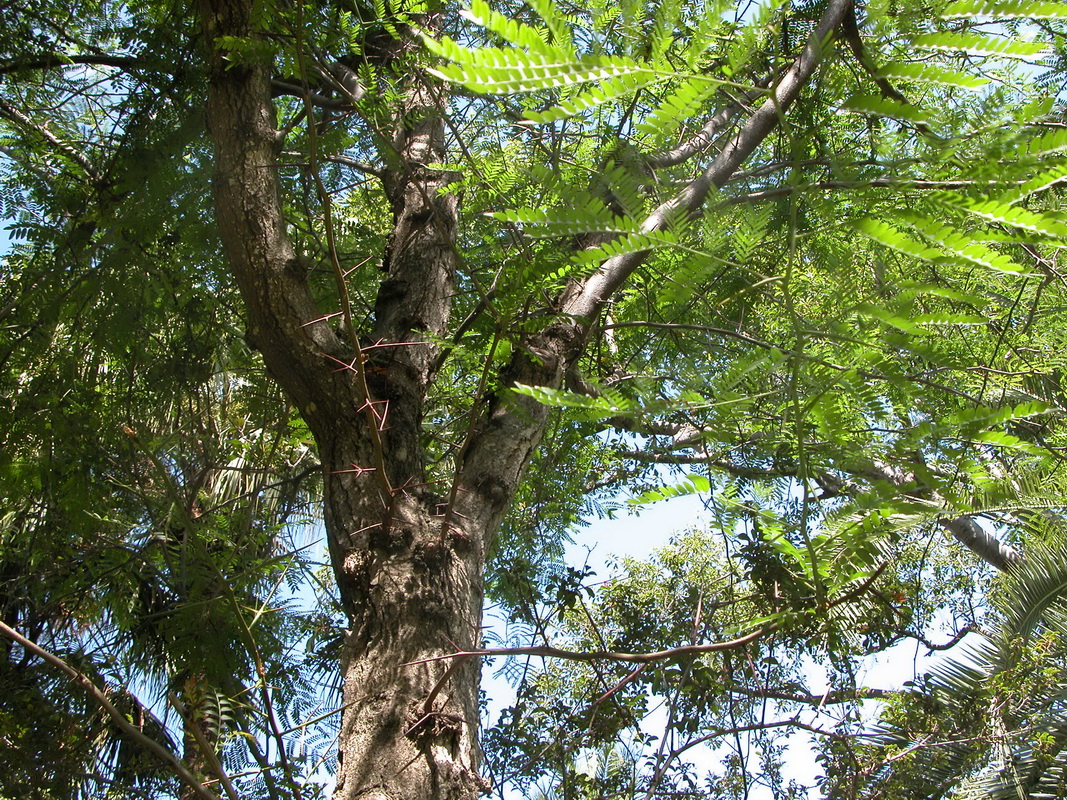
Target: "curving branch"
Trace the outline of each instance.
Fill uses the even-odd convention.
[[[0,634],[17,643],[27,650],[60,670],[81,686],[108,715],[124,734],[141,747],[159,758],[194,791],[201,800],[220,800],[218,796],[209,791],[188,769],[181,761],[159,743],[147,736],[128,721],[123,713],[114,706],[104,692],[84,674],[72,667],[64,660],[25,637],[0,621]]]
[[[958,541],[985,561],[1003,572],[1022,561],[1023,556],[1018,550],[1002,542],[993,534],[981,527],[973,516],[963,516],[938,519],[938,523]],[[944,498],[937,492],[917,483],[916,476],[898,467],[871,460],[870,464],[854,472],[859,476],[883,481],[900,488],[906,488],[904,494],[940,505],[945,505]]]
[[[407,666],[456,659],[466,659],[477,656],[508,656],[523,655],[585,662],[598,661],[610,661],[641,664],[671,660],[688,656],[734,649],[744,646],[774,631],[778,626],[771,624],[743,636],[729,641],[684,646],[646,653],[631,653],[611,651],[572,651],[547,645],[505,648],[489,648],[454,652],[402,665]]]

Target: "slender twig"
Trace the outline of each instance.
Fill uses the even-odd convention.
[[[245,617],[240,603],[232,586],[213,561],[212,564],[216,577],[223,587],[242,632],[257,674],[257,681],[264,707],[263,712],[278,749],[278,754],[284,773],[296,799],[301,800],[301,792],[293,766],[289,759],[283,735],[279,727],[269,687],[269,683],[264,660],[262,654]]]
[[[1003,186],[999,182],[963,180],[959,181],[941,181],[890,177],[882,178],[843,180],[826,180],[784,185],[752,192],[722,200],[719,205],[723,206],[767,200],[802,192],[841,189],[850,189],[887,188],[901,190],[911,189],[922,190],[960,190],[972,188],[977,185],[986,186]]]
[[[496,656],[523,655],[585,662],[600,661],[615,661],[642,664],[651,662],[675,659],[690,655],[722,651],[742,647],[774,631],[778,626],[773,623],[731,641],[685,646],[647,653],[629,653],[610,651],[574,651],[562,649],[547,645],[506,648],[491,648],[457,652],[406,663],[401,666],[412,666],[444,660],[480,656]]]
[[[338,253],[332,211],[332,199],[323,182],[318,167],[318,139],[311,97],[305,94],[306,125],[308,136],[310,170],[318,197],[323,209],[323,217],[329,260],[333,269],[342,315],[344,329],[355,356],[350,367],[356,378],[356,385],[367,419],[367,434],[370,440],[375,462],[375,476],[378,481],[384,503],[389,506],[393,492],[386,467],[384,449],[379,429],[379,422],[373,404],[365,369],[365,357],[351,312],[351,301],[346,278]],[[303,77],[307,77],[302,34],[296,50],[299,71]],[[297,35],[303,30],[303,5],[297,4]]]
[[[733,685],[725,688],[730,693],[758,699],[767,699],[812,706],[818,708],[826,706],[870,699],[875,700],[885,700],[899,695],[900,691],[861,687],[851,690],[828,691],[821,694],[811,693],[794,693],[765,688],[751,689],[747,687]]]
[[[907,631],[899,631],[899,635],[916,640],[927,648],[930,652],[949,650],[959,644],[962,639],[971,633],[983,633],[979,625],[969,624],[964,626],[945,643],[939,644],[932,642],[918,633]]]

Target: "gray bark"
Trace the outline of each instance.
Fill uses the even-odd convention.
[[[1022,554],[1010,546],[1002,542],[993,534],[981,527],[973,517],[965,516],[939,518],[939,524],[959,542],[985,561],[996,568],[1003,571],[1022,561]],[[918,485],[914,475],[896,467],[878,462],[872,462],[870,466],[858,473],[866,477],[884,481],[898,487],[908,487],[907,494],[940,504],[945,501],[938,493]]]

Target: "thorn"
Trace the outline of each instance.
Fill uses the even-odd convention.
[[[326,321],[334,317],[340,316],[344,313],[339,311],[340,312],[334,312],[323,316],[319,318],[313,319],[301,324],[301,327],[306,327],[317,323]]]
[[[349,469],[333,471],[329,474],[354,474],[358,477],[364,473],[375,472],[377,468],[364,468],[352,463],[352,469]]]

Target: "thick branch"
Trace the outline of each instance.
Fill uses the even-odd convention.
[[[271,93],[273,97],[290,96],[307,101],[320,108],[336,110],[350,110],[354,106],[349,98],[337,98],[325,96],[305,83],[279,79],[271,79]]]
[[[1009,545],[1003,543],[993,534],[982,528],[972,516],[961,516],[952,518],[940,518],[937,522],[958,541],[988,563],[1003,572],[1022,560],[1022,554]],[[906,493],[940,505],[945,502],[939,493],[916,485],[916,477],[900,468],[873,461],[868,465],[854,473],[872,479],[885,481],[897,487],[915,487]]]
[[[813,74],[827,47],[834,31],[851,8],[853,0],[831,0],[801,54],[775,87],[771,95],[747,121],[704,173],[689,183],[679,195],[658,207],[643,223],[642,230],[647,233],[663,230],[676,220],[695,214],[702,206],[712,188],[721,188],[750,154],[765,140]],[[623,254],[609,259],[582,284],[577,284],[563,297],[562,312],[572,317],[585,320],[592,318],[599,309],[648,257],[648,250]]]
[[[222,36],[255,36],[252,0],[204,0],[201,14],[209,50],[208,118],[215,147],[215,185],[217,214],[225,252],[248,310],[250,342],[262,352],[266,365],[293,400],[316,434],[336,429],[343,420],[355,424],[361,417],[361,397],[354,384],[354,370],[343,368],[355,358],[317,306],[306,281],[305,270],[287,233],[277,176],[277,134],[271,97],[270,64],[249,62],[232,63],[217,43]]]
[[[135,57],[85,54],[71,55],[60,53],[45,53],[33,58],[0,63],[0,75],[10,74],[18,72],[82,66],[101,66],[127,70],[141,65],[141,60]]]

